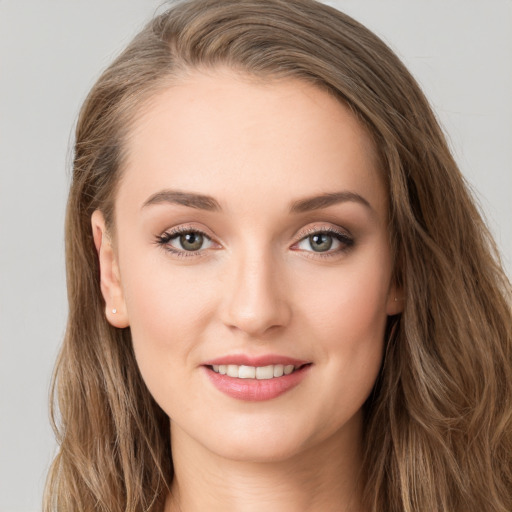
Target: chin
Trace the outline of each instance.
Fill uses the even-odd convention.
[[[300,454],[303,450],[303,444],[285,437],[283,438],[275,436],[271,438],[267,435],[233,439],[217,442],[210,449],[220,457],[239,462],[256,463],[283,462],[292,458]]]
[[[207,447],[210,451],[223,458],[235,461],[259,463],[274,462],[283,462],[302,455],[306,451],[320,447],[327,439],[335,437],[344,429],[336,429],[334,425],[318,425],[314,428],[315,422],[311,422],[305,417],[292,419],[282,416],[276,419],[275,417],[259,418],[249,416],[243,421],[238,421],[236,425],[230,424],[230,428],[226,428],[226,424],[221,425],[219,429],[214,428],[209,432],[208,437],[204,437],[205,431],[202,432],[202,444]]]

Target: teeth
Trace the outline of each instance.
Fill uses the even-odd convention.
[[[254,367],[241,365],[239,368],[237,377],[242,378],[255,378],[257,373],[257,369]]]
[[[274,365],[273,376],[276,377],[281,377],[284,373],[284,366],[282,365]]]
[[[294,369],[294,366],[292,365],[286,365],[288,366],[284,366],[284,374],[287,375],[292,373]]]
[[[260,367],[256,367],[256,378],[260,380],[265,380],[273,378],[273,365],[269,365],[269,366]]]
[[[291,374],[296,368],[292,365],[287,365],[278,364],[274,365],[269,365],[260,367],[256,367],[243,365],[213,365],[212,370],[223,375],[227,375],[230,377],[244,379],[250,379],[267,380]]]
[[[227,368],[227,375],[230,377],[239,377],[239,367],[236,365],[228,365]]]

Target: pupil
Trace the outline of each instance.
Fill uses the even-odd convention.
[[[324,233],[316,234],[309,237],[311,245],[314,251],[321,252],[327,251],[331,248],[333,240],[332,241],[332,236]]]
[[[203,236],[199,233],[188,233],[180,236],[180,242],[183,248],[190,251],[196,251],[200,249],[203,243]]]

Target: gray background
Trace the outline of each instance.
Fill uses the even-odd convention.
[[[47,396],[52,367],[65,326],[66,310],[63,246],[64,209],[69,178],[69,145],[79,106],[101,70],[163,2],[154,0],[0,0],[0,512],[30,512],[39,510],[46,469],[56,449],[47,416]],[[448,137],[460,166],[477,193],[477,197],[500,246],[508,271],[512,276],[512,200],[512,2],[508,0],[341,0],[329,2],[366,24],[386,40],[405,61],[430,98]]]

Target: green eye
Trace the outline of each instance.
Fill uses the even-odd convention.
[[[309,244],[313,251],[318,252],[324,252],[330,250],[333,244],[333,236],[326,233],[318,233],[312,235],[308,237]]]
[[[210,238],[202,232],[193,230],[178,230],[163,233],[163,234],[157,237],[157,243],[167,250],[176,254],[186,255],[188,253],[200,252],[200,251],[211,248],[215,245]]]
[[[324,253],[333,254],[342,252],[350,247],[354,244],[354,240],[348,235],[344,233],[330,230],[323,231],[317,231],[305,237],[299,241],[296,247],[302,251],[313,253]]]

